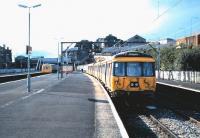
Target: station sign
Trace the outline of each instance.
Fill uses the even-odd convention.
[[[32,51],[32,47],[27,45],[26,48],[26,52],[27,56],[29,53],[30,55]]]

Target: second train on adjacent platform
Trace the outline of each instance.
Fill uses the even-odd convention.
[[[59,69],[59,71],[60,73],[62,71],[64,73],[71,73],[73,70],[73,66],[71,65],[64,65],[61,69],[61,67],[58,68],[58,67],[57,65],[51,64],[43,64],[41,69],[41,73],[56,73],[57,71],[57,69]]]
[[[156,87],[155,66],[155,61],[151,56],[144,53],[134,52],[124,52],[116,55],[107,60],[88,65],[84,67],[84,71],[85,69],[88,74],[95,76],[98,79],[106,86],[110,93],[111,97],[126,95],[131,95],[140,94],[144,95],[148,94],[152,95],[155,93]]]

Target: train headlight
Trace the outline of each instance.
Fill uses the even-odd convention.
[[[139,83],[137,82],[135,82],[135,87],[139,87]]]
[[[130,87],[139,87],[139,83],[137,82],[131,82],[130,85]]]

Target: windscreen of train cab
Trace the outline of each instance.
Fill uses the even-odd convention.
[[[130,62],[126,63],[127,65],[127,76],[132,76],[136,77],[143,76],[148,76],[146,77],[150,76],[154,76],[155,72],[154,74],[154,63],[150,62]]]
[[[154,65],[154,63],[152,62],[115,62],[114,65],[114,76],[130,76],[134,77],[147,76],[145,77],[155,76]]]
[[[125,63],[123,62],[115,62],[114,65],[114,76],[125,76]]]

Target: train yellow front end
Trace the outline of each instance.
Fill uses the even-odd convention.
[[[155,61],[152,57],[142,55],[141,57],[137,56],[136,57],[128,55],[124,57],[119,55],[113,58],[113,74],[111,78],[111,82],[110,91],[115,95],[123,95],[148,94],[153,95],[156,89],[156,84],[155,71],[154,67]]]
[[[43,74],[48,73],[52,73],[52,65],[50,64],[43,64],[42,66],[41,73],[45,73]]]

